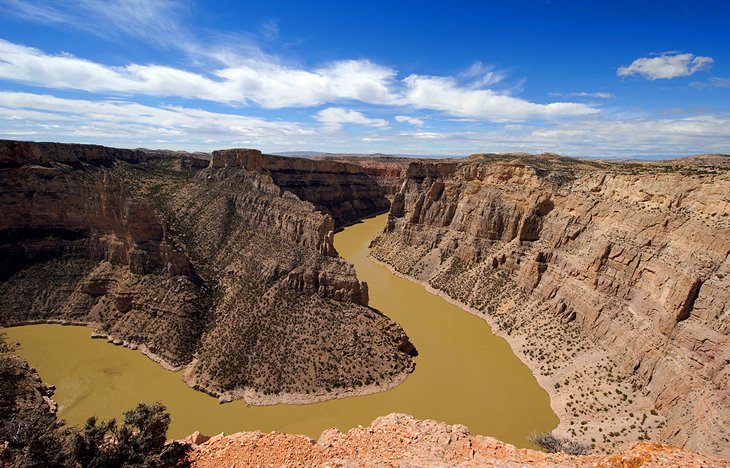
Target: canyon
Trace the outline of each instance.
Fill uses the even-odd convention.
[[[427,160],[414,158],[337,156],[298,158],[266,155],[251,149],[220,150],[211,154],[115,149],[96,146],[0,141],[0,326],[59,322],[94,326],[98,337],[140,350],[169,369],[184,370],[186,384],[226,401],[243,398],[248,404],[305,403],[386,389],[398,385],[413,371],[416,348],[398,323],[369,307],[369,287],[337,253],[333,233],[364,218],[388,211],[387,225],[370,243],[372,258],[479,317],[504,338],[550,396],[550,405],[561,421],[553,433],[605,454],[581,458],[524,451],[481,436],[470,436],[466,428],[394,414],[345,434],[326,432],[317,443],[304,436],[247,433],[195,442],[191,458],[199,466],[239,457],[273,457],[281,450],[314,464],[368,462],[377,463],[585,465],[599,463],[722,463],[714,459],[642,441],[660,442],[730,460],[730,157],[712,154],[658,162],[615,162],[519,153],[478,154],[462,159]],[[383,447],[383,440],[401,436],[399,447]],[[381,447],[367,458],[362,453],[374,444]],[[228,446],[245,447],[233,454]]]
[[[556,155],[486,154],[446,163],[411,162],[406,169],[400,190],[394,196],[386,230],[372,241],[372,254],[396,271],[420,281],[488,321],[495,332],[505,337],[551,395],[552,405],[561,422],[555,433],[587,443],[607,452],[639,440],[657,440],[730,458],[730,308],[730,157],[710,156],[654,163],[615,163],[567,158]]]
[[[140,350],[170,369],[185,369],[187,384],[226,401],[241,397],[251,404],[318,401],[401,381],[413,368],[414,348],[400,326],[368,307],[367,285],[358,281],[351,265],[339,258],[331,242],[336,224],[348,224],[354,216],[372,215],[388,204],[379,187],[356,166],[269,157],[255,150],[214,152],[208,163],[201,155],[105,148],[100,146],[0,141],[0,323],[4,326],[49,322],[92,325],[99,337]],[[302,189],[286,177],[300,170],[308,170],[313,184]],[[332,201],[328,183],[334,180],[342,186],[337,203]],[[277,177],[289,188],[313,199],[311,203],[274,183]],[[332,215],[317,211],[317,205],[327,206]]]

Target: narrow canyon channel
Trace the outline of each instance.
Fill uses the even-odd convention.
[[[90,328],[55,325],[34,325],[5,329],[10,339],[21,343],[20,355],[36,368],[44,381],[57,387],[54,398],[59,404],[59,416],[72,424],[81,425],[90,414],[106,419],[119,416],[140,401],[151,403],[158,400],[167,406],[172,416],[169,437],[182,438],[197,430],[207,434],[253,430],[303,433],[315,438],[326,428],[336,427],[343,431],[358,425],[366,426],[378,416],[394,412],[407,413],[419,418],[467,425],[473,434],[489,435],[521,447],[531,446],[527,439],[531,432],[550,431],[559,422],[550,407],[548,395],[537,383],[530,371],[513,353],[505,340],[493,335],[486,322],[432,294],[419,284],[397,276],[368,257],[368,242],[384,225],[387,214],[350,226],[335,236],[335,245],[340,254],[355,265],[359,279],[369,283],[370,305],[401,324],[418,350],[415,372],[396,388],[387,392],[308,405],[281,405],[249,408],[241,401],[221,405],[214,398],[188,388],[181,380],[182,374],[167,371],[139,352],[91,339]]]

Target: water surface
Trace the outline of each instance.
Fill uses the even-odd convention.
[[[387,392],[308,405],[281,405],[249,408],[241,401],[220,405],[216,399],[188,388],[181,380],[182,374],[167,371],[138,352],[112,345],[103,340],[90,340],[91,328],[55,325],[35,325],[6,329],[10,338],[21,342],[20,355],[36,368],[44,381],[57,387],[54,398],[59,404],[59,416],[73,424],[81,425],[90,414],[105,419],[119,416],[138,402],[162,401],[173,415],[169,437],[181,438],[197,430],[207,434],[253,430],[303,433],[315,438],[325,429],[335,427],[344,430],[360,425],[366,426],[378,416],[394,412],[407,413],[417,417],[467,425],[473,434],[489,435],[518,446],[529,446],[527,438],[532,431],[551,431],[559,422],[550,407],[547,393],[540,387],[527,367],[513,354],[506,341],[493,335],[485,322],[425,290],[421,285],[393,275],[388,269],[368,259],[368,241],[385,225],[385,214],[347,228],[335,236],[335,245],[340,254],[355,265],[359,279],[369,283],[370,305],[401,324],[419,351],[415,372],[396,388]]]

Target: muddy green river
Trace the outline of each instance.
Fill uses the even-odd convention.
[[[248,407],[241,401],[220,405],[216,399],[188,388],[181,380],[181,373],[168,372],[139,352],[112,345],[103,340],[92,340],[90,328],[55,325],[34,325],[5,329],[10,339],[21,343],[20,355],[36,368],[44,381],[57,387],[54,399],[59,403],[59,416],[73,424],[82,424],[91,414],[103,418],[119,417],[138,402],[161,401],[173,415],[169,437],[181,438],[197,430],[209,434],[255,430],[303,433],[315,438],[326,428],[335,427],[344,430],[360,425],[366,426],[378,416],[394,412],[408,413],[417,417],[467,425],[473,434],[489,435],[521,447],[530,445],[527,438],[532,431],[551,431],[559,422],[550,407],[547,393],[540,387],[527,367],[513,354],[506,341],[493,335],[485,322],[425,290],[421,285],[394,275],[385,267],[371,261],[368,256],[368,241],[385,225],[385,214],[347,228],[335,236],[335,245],[340,254],[355,265],[359,279],[368,282],[371,305],[402,325],[419,352],[415,372],[396,388],[387,392],[308,405],[279,405],[263,407]]]

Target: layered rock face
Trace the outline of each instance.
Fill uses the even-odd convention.
[[[403,176],[410,162],[416,161],[416,159],[410,158],[379,155],[353,156],[341,155],[335,155],[331,156],[316,156],[312,158],[316,160],[337,161],[357,165],[369,176],[375,179],[378,185],[383,188],[385,196],[390,199],[400,190],[400,184]]]
[[[413,163],[408,167],[403,187],[394,198],[386,231],[373,241],[373,255],[402,272],[426,282],[485,317],[498,332],[506,336],[553,396],[553,406],[561,420],[559,432],[607,450],[632,440],[647,438],[730,457],[730,308],[730,165],[695,166],[664,164],[629,165],[590,163],[547,155],[540,157],[475,157],[458,164]],[[612,427],[610,436],[594,428]]]
[[[358,165],[335,161],[263,155],[257,150],[233,149],[212,152],[211,168],[239,167],[269,175],[277,186],[296,195],[299,199],[311,202],[319,210],[332,216],[338,228],[355,222],[360,219],[387,211],[389,204],[384,195],[384,191],[373,178],[369,177]]]
[[[115,164],[115,149],[83,145],[40,144],[4,141],[0,145],[0,157],[4,167],[0,168],[0,282],[2,311],[0,319],[4,325],[37,321],[94,322],[101,334],[112,336],[116,339],[146,345],[152,353],[173,368],[191,360],[193,347],[201,332],[204,313],[199,304],[198,279],[188,259],[168,232],[166,222],[156,214],[150,205],[132,196],[128,188],[109,171],[100,169]],[[149,158],[140,152],[119,150],[119,160],[138,165]],[[158,286],[170,292],[161,298]]]
[[[165,152],[150,153],[82,145],[39,144],[1,141],[0,154],[0,324],[7,325],[49,321],[89,324],[116,343],[138,347],[167,367],[186,368],[188,383],[202,390],[229,398],[247,396],[252,403],[274,403],[281,395],[299,395],[298,401],[306,401],[309,394],[328,399],[343,390],[401,380],[414,366],[406,352],[411,346],[401,327],[367,307],[367,286],[357,281],[353,267],[338,257],[332,243],[334,219],[276,184],[268,174],[238,166],[194,170],[202,158]]]
[[[612,467],[640,466],[653,467],[700,466],[728,466],[725,461],[660,444],[640,443],[623,452],[607,455],[572,456],[561,453],[550,454],[527,449],[519,449],[489,437],[470,435],[467,427],[460,425],[449,425],[430,420],[417,420],[407,415],[394,413],[377,419],[367,428],[358,428],[342,433],[335,429],[325,431],[316,442],[305,436],[276,433],[265,434],[258,432],[241,433],[210,438],[197,434],[184,441],[190,448],[188,459],[192,467],[247,466],[438,466],[499,466],[512,467],[535,466],[591,467],[595,466]]]

